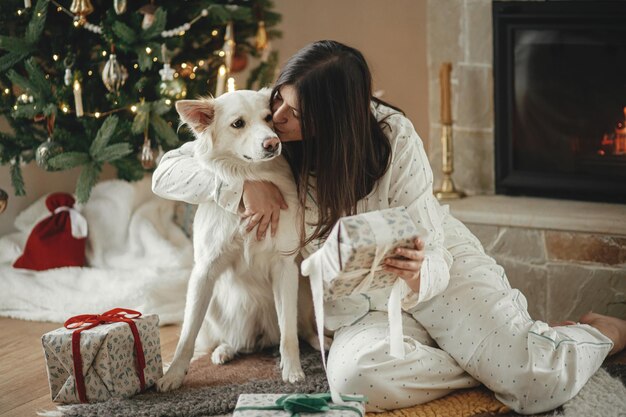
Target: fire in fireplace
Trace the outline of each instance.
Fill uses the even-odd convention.
[[[540,196],[626,203],[626,1],[493,1],[496,192],[500,194]]]

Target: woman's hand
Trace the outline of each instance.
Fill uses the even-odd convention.
[[[257,232],[257,240],[262,240],[265,236],[269,225],[271,224],[271,234],[273,237],[276,233],[281,209],[287,209],[288,207],[284,199],[282,194],[276,185],[268,181],[244,181],[242,202],[245,210],[242,215],[242,218],[248,218],[248,223],[245,231],[249,232],[258,225]]]
[[[424,244],[418,237],[414,241],[414,248],[397,248],[394,252],[395,256],[387,258],[384,262],[384,270],[397,274],[400,278],[404,279],[407,284],[414,292],[419,293],[420,285],[420,271],[425,257]]]

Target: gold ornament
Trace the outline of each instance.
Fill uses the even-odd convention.
[[[153,25],[155,18],[155,14],[157,7],[153,4],[147,4],[138,9],[138,13],[143,14],[143,18],[141,26],[144,31]]]
[[[139,156],[140,163],[145,170],[149,170],[154,168],[156,164],[154,154],[151,145],[150,138],[149,140],[147,129],[144,133],[144,142],[142,146],[141,152]]]
[[[260,51],[264,50],[267,46],[268,41],[267,34],[265,26],[265,22],[262,20],[258,22],[258,29],[256,35],[255,41],[255,45],[257,50]]]
[[[110,92],[118,93],[120,88],[124,85],[128,77],[128,73],[125,67],[118,62],[115,54],[110,54],[109,59],[105,65],[102,74],[102,79],[105,86]]]
[[[4,212],[6,209],[8,205],[8,195],[5,190],[1,189],[0,190],[0,214]]]
[[[90,14],[95,10],[90,0],[73,0],[69,10],[78,17],[78,24],[82,26],[86,23],[86,16]]]
[[[63,152],[62,146],[56,142],[52,141],[52,137],[48,137],[47,141],[43,142],[36,150],[35,157],[36,162],[38,166],[47,171],[55,171],[59,169],[52,168],[49,164],[49,159],[53,157],[58,155]]]
[[[116,14],[120,15],[124,13],[126,11],[127,7],[127,1],[125,0],[114,0],[114,7]]]

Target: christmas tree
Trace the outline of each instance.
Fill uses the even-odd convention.
[[[227,88],[225,84],[231,74],[246,65],[248,55],[257,59],[258,66],[251,71],[245,88],[258,88],[272,83],[278,57],[268,41],[281,34],[274,28],[280,19],[269,0],[148,0],[140,1],[114,0],[39,0],[31,5],[31,0],[1,0],[0,9],[0,112],[9,122],[12,132],[0,132],[0,164],[10,164],[11,179],[16,195],[24,195],[26,190],[21,171],[21,163],[35,160],[41,168],[49,171],[82,167],[76,189],[77,200],[85,202],[105,163],[115,166],[119,178],[130,181],[141,179],[147,170],[153,169],[159,153],[178,146],[180,142],[191,139],[185,131],[175,132],[178,121],[173,101],[186,97],[218,95]]]

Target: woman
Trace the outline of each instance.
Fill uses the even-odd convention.
[[[408,119],[399,111],[371,98],[371,75],[361,52],[333,41],[319,41],[305,47],[288,61],[272,92],[273,121],[298,185],[300,202],[305,211],[305,222],[301,226],[301,252],[305,258],[316,250],[340,216],[404,205],[415,222],[426,231],[411,248],[398,249],[397,257],[385,260],[385,268],[398,274],[405,284],[402,302],[406,357],[402,359],[390,357],[386,308],[389,289],[358,294],[326,304],[326,325],[335,332],[328,359],[328,377],[340,392],[365,394],[369,399],[368,411],[378,411],[411,406],[441,397],[455,389],[485,384],[508,406],[523,414],[552,410],[574,396],[599,367],[607,355],[623,349],[626,342],[626,321],[595,314],[584,315],[580,324],[552,327],[529,318],[525,297],[510,286],[502,268],[486,255],[479,241],[433,197],[431,170],[421,141]],[[257,237],[261,240],[269,228],[275,231],[284,202],[279,191],[270,183],[222,184],[192,164],[188,144],[166,154],[153,176],[153,191],[161,196],[196,203],[213,199],[225,208],[249,218],[248,230],[257,227]]]

